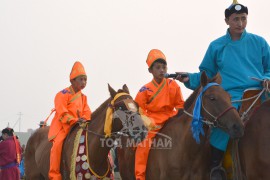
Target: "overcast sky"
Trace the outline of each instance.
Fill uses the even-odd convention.
[[[227,26],[224,21],[224,10],[233,2],[229,0],[205,0],[201,1],[167,0],[94,0],[77,1],[61,0],[25,0],[21,1],[1,0],[0,5],[0,74],[1,80],[0,129],[5,128],[9,122],[10,127],[14,127],[15,131],[19,131],[19,124],[15,124],[22,112],[20,130],[25,131],[30,128],[37,128],[39,122],[47,117],[54,106],[53,101],[57,92],[70,85],[69,76],[73,63],[78,60],[82,62],[88,76],[88,85],[82,92],[88,96],[88,103],[93,112],[105,100],[109,97],[107,83],[117,90],[125,84],[129,87],[132,96],[134,97],[141,86],[151,81],[152,77],[148,72],[145,61],[149,51],[154,48],[162,50],[167,58],[168,64],[168,74],[177,71],[197,72],[199,65],[210,42],[226,33]],[[270,21],[269,0],[238,0],[249,8],[247,31],[263,36],[266,40],[270,42]],[[192,92],[179,83],[185,100]]]

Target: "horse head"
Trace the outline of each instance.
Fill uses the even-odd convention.
[[[220,86],[222,80],[219,73],[214,77],[209,80],[205,72],[201,73],[201,88],[206,90],[202,94],[202,104],[201,109],[202,117],[215,126],[220,128],[229,134],[231,138],[238,138],[243,136],[244,132],[244,128],[243,123],[236,109],[232,106],[231,101],[230,95]],[[213,84],[210,87],[209,84]]]
[[[123,85],[123,88],[118,90],[117,93],[109,84],[108,86],[111,98],[115,101],[109,105],[113,110],[113,115],[112,128],[111,133],[116,135],[120,135],[129,136],[137,143],[141,142],[146,136],[147,132],[147,130],[143,123],[138,111],[138,106],[137,104],[130,95],[128,87],[125,85]]]

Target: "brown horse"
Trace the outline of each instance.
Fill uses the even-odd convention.
[[[270,100],[266,100],[258,109],[256,109],[249,119],[246,124],[244,137],[240,139],[239,144],[239,154],[241,163],[242,171],[242,179],[252,180],[255,179],[262,180],[266,180],[270,179],[270,138]]]
[[[191,96],[187,100],[185,104],[185,113],[180,116],[176,116],[169,119],[154,139],[155,143],[149,154],[146,172],[146,179],[161,180],[173,179],[190,180],[205,180],[210,178],[210,147],[208,137],[211,129],[206,124],[218,126],[228,133],[233,138],[238,138],[243,136],[244,130],[243,124],[237,111],[230,107],[232,107],[229,94],[222,89],[222,87],[217,85],[209,87],[202,95],[202,101],[201,116],[205,119],[203,127],[206,136],[200,136],[200,144],[197,144],[194,139],[191,129],[192,117],[192,112],[194,108],[196,99],[204,87],[210,82],[222,83],[219,74],[211,80],[203,72],[201,76],[201,86],[193,92]],[[134,148],[129,147],[127,148],[119,148],[118,151],[120,174],[124,180],[130,179],[134,180],[134,158],[135,152]]]
[[[108,163],[107,159],[111,143],[103,143],[109,140],[114,141],[116,137],[122,134],[132,135],[132,138],[138,141],[139,138],[143,139],[145,135],[144,133],[137,133],[139,129],[145,130],[143,124],[140,118],[122,118],[116,113],[117,111],[126,112],[126,116],[137,113],[132,112],[128,106],[136,107],[136,105],[129,93],[129,91],[126,85],[121,89],[117,92],[109,86],[110,98],[105,101],[98,109],[93,112],[92,119],[87,127],[88,139],[88,157],[90,166],[95,173],[100,176],[104,175],[108,169]],[[49,164],[50,158],[50,150],[52,145],[47,138],[49,127],[45,127],[37,130],[29,139],[27,145],[25,153],[25,170],[26,178],[31,180],[36,179],[48,179]],[[75,126],[67,137],[63,146],[61,165],[61,172],[63,179],[70,179],[71,156],[74,144],[74,141],[76,134],[80,127],[79,126]],[[114,116],[112,124],[112,135],[109,139],[104,137],[104,126],[107,108],[113,108],[114,112]],[[115,99],[114,106],[109,102],[119,93],[123,93],[127,93]],[[139,115],[135,117],[140,117]]]

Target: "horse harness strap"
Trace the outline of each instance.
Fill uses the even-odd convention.
[[[88,142],[87,144],[88,140],[88,133],[86,133],[86,147],[87,157],[87,161],[89,165],[89,169],[91,172],[92,173],[98,178],[102,178],[106,177],[110,169],[109,161],[107,160],[108,167],[104,175],[98,175],[91,167],[89,159],[88,148]]]
[[[124,103],[126,107],[129,111],[134,112],[138,111],[137,107],[135,107],[133,103],[131,103],[132,100],[128,98],[128,99],[121,100],[120,102],[115,103],[116,100],[120,97],[126,95],[131,96],[127,93],[118,93],[111,102],[108,106],[107,113],[108,111],[108,114],[106,113],[105,121],[104,130],[105,135],[97,133],[88,129],[85,127],[81,127],[82,129],[100,137],[102,137],[106,138],[111,136],[112,135],[117,134],[114,136],[129,136],[124,133],[120,131],[112,133],[111,132],[111,127],[113,123],[112,113],[115,111],[116,107],[119,103],[124,102]],[[106,117],[109,116],[111,117]]]
[[[229,111],[234,109],[237,110],[232,106],[229,107],[222,112],[217,116],[216,117],[210,113],[204,108],[203,108],[208,114],[214,118],[214,121],[211,121],[204,118],[202,121],[203,122],[207,125],[210,126],[217,127],[218,125],[218,120]],[[183,112],[189,116],[193,118],[194,116],[190,113],[185,110]]]
[[[215,118],[215,122],[216,121],[229,111],[233,109],[236,110],[236,108],[232,106],[230,107],[229,107],[226,109]]]
[[[268,92],[269,91],[268,86],[267,88],[263,88],[259,93],[254,95],[255,96],[244,98],[244,99],[232,101],[232,103],[237,102],[242,102],[242,103],[250,100],[255,99],[251,104],[252,105],[249,105],[247,109],[244,109],[242,114],[241,115],[241,111],[240,109],[241,118],[244,122],[245,123],[247,119],[248,114],[255,105],[256,107],[256,103],[259,102],[259,98],[261,97],[264,92]],[[243,107],[243,104],[242,105]]]
[[[107,109],[106,114],[104,128],[105,137],[110,137],[112,128],[113,118],[113,114],[115,107],[114,108],[115,102],[119,97],[126,95],[130,95],[127,93],[122,92],[117,94],[116,94],[112,100],[111,101]]]
[[[244,111],[242,115],[241,116],[241,120],[242,118],[243,122],[246,117],[248,113],[251,109],[254,105],[255,106],[256,103],[262,95],[268,88],[266,89],[265,87],[258,95],[257,97],[245,112]]]
[[[214,123],[209,121],[202,120],[202,123],[203,121],[206,125],[210,126],[214,126]],[[192,118],[195,117],[193,115],[185,110],[183,112]]]
[[[213,120],[214,126],[217,126],[218,122],[219,119],[229,111],[232,110],[236,110],[236,108],[232,106],[231,106],[227,108],[222,112],[218,115],[216,116],[212,115],[204,106],[202,102],[202,107],[206,113],[212,117],[213,117],[214,121]]]

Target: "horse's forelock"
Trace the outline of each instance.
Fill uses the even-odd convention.
[[[118,89],[117,93],[127,93],[122,89]]]
[[[209,79],[209,82],[215,82],[219,84],[221,84],[222,79],[219,73],[217,73],[213,78]]]
[[[122,89],[118,89],[117,93],[121,93],[125,91]]]

